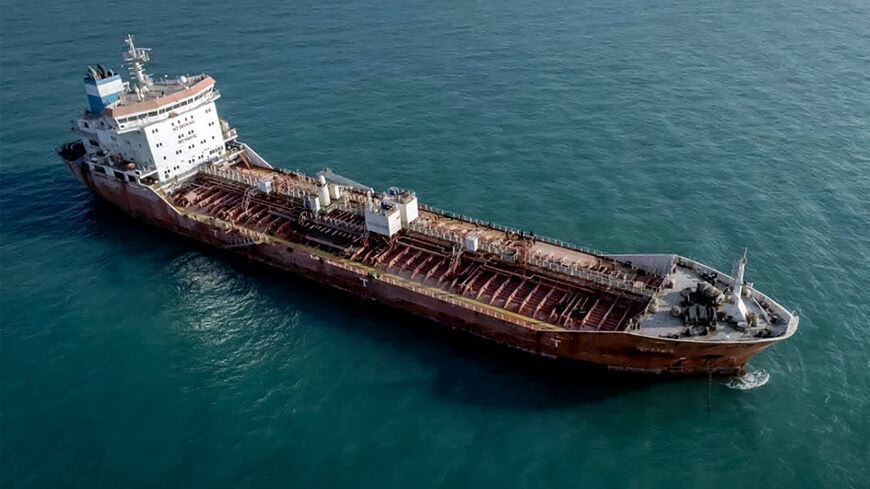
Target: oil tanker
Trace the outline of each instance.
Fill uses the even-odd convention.
[[[607,254],[427,206],[412,191],[394,187],[381,192],[325,169],[311,176],[274,167],[238,138],[236,130],[218,115],[215,102],[221,95],[208,74],[153,79],[144,69],[151,50],[136,46],[128,34],[123,56],[131,81],[100,65],[88,67],[84,82],[89,105],[72,127],[78,138],[58,148],[58,153],[78,181],[134,218],[354,294],[487,339],[545,357],[573,360],[623,370],[670,374],[743,375],[749,357],[796,332],[799,318],[744,280],[745,252],[729,275],[685,257],[669,254]]]

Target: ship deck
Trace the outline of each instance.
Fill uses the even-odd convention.
[[[656,337],[670,337],[679,336],[686,328],[684,320],[671,314],[671,307],[681,302],[680,292],[687,288],[694,289],[696,285],[701,280],[697,271],[681,265],[677,265],[669,276],[672,286],[665,289],[655,298],[656,310],[646,315],[638,330],[640,334]],[[754,297],[749,297],[744,302],[749,313],[753,313],[759,316],[762,328],[769,328],[772,337],[778,337],[788,333],[788,321],[779,318]],[[705,341],[755,341],[757,331],[741,332],[732,325],[723,322],[716,330],[710,330],[701,338]],[[729,284],[720,280],[715,285],[721,290],[727,289]]]
[[[608,287],[582,277],[605,277],[650,286],[660,285],[662,277],[629,267],[613,260],[476,223],[423,209],[418,219],[420,226],[403,230],[391,238],[366,234],[364,217],[353,210],[366,199],[361,195],[349,195],[344,208],[332,208],[318,215],[306,209],[302,199],[291,196],[313,192],[314,179],[293,173],[254,167],[237,169],[253,176],[271,175],[278,192],[257,192],[252,186],[201,172],[171,192],[170,199],[177,207],[225,221],[235,226],[316,248],[423,285],[433,287],[567,330],[621,331],[644,312],[651,298],[628,290]],[[497,254],[486,250],[470,251],[458,249],[454,238],[474,232],[488,249],[517,249],[521,259],[509,263]],[[582,270],[586,275],[562,273],[547,264],[561,265],[566,270]],[[257,243],[243,240],[231,246],[246,246]],[[454,239],[439,237],[442,232]]]
[[[640,286],[655,288],[661,285],[665,279],[661,276],[628,266],[618,261],[576,248],[558,245],[535,236],[485,223],[460,216],[454,216],[423,209],[416,224],[462,239],[470,235],[477,236],[482,245],[494,248],[507,249],[524,249],[528,259],[533,263],[538,261],[561,266],[570,269],[583,270],[617,280],[635,283]]]

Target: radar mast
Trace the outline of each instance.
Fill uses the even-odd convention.
[[[151,77],[145,72],[144,63],[150,61],[150,48],[138,48],[134,45],[132,35],[128,34],[125,40],[128,49],[124,54],[124,61],[127,62],[131,77],[136,79],[138,88],[143,91],[147,91],[152,84]]]

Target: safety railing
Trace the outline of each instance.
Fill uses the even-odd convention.
[[[357,224],[339,219],[335,217],[332,217],[328,214],[314,214],[312,220],[331,228],[344,231],[354,235],[361,235],[366,232],[366,228],[364,224]]]
[[[463,244],[463,240],[461,236],[455,233],[440,231],[418,221],[413,221],[407,225],[407,229],[432,237],[459,244]]]
[[[303,199],[309,195],[305,192],[296,188],[290,187],[281,187],[276,193],[289,196],[298,199]]]
[[[508,227],[500,224],[471,217],[437,208],[422,203],[418,206],[424,210],[449,217],[453,219],[491,228],[507,233],[516,234],[525,237],[533,237],[534,239],[565,248],[574,250],[589,254],[598,255],[606,254],[604,252],[568,242],[544,236],[540,236],[520,229]]]
[[[257,186],[263,179],[256,176],[228,168],[217,167],[209,164],[204,164],[197,170],[203,173],[223,179],[251,187]],[[273,192],[291,197],[297,199],[305,199],[309,194],[299,188],[287,186],[273,186]]]
[[[489,243],[481,243],[478,247],[479,249],[489,253],[499,255],[503,261],[510,263],[514,263],[517,259],[518,253],[515,249],[498,247]]]
[[[471,311],[532,328],[539,328],[558,329],[558,327],[518,315],[502,313],[495,308],[476,304],[468,299],[461,298],[447,291],[437,290],[376,272],[372,273],[368,267],[357,266],[343,261],[335,260],[319,255],[323,263],[349,271],[360,275],[367,274],[369,279],[380,281],[406,289]],[[266,234],[243,227],[236,227],[231,223],[213,218],[209,218],[216,226],[224,228],[225,232],[233,233],[241,239],[233,239],[230,243],[230,247],[234,246],[282,241]]]
[[[494,308],[475,304],[469,300],[464,300],[447,291],[437,290],[379,273],[369,273],[367,268],[353,265],[346,262],[320,257],[323,263],[358,274],[368,274],[366,278],[370,280],[375,280],[401,287],[419,294],[446,302],[472,311],[499,319],[512,322],[533,328],[544,326],[556,327],[543,322],[520,316],[502,313]]]
[[[227,168],[221,168],[211,165],[203,165],[200,170],[202,172],[206,174],[245,185],[252,186],[258,185],[256,184],[261,180],[251,175]]]
[[[553,262],[534,258],[530,258],[529,264],[554,271],[564,274],[573,276],[609,287],[627,291],[650,297],[654,296],[656,291],[652,288],[648,286],[642,286],[630,281],[621,280],[606,276],[593,273],[587,270],[576,267],[571,267]]]
[[[515,323],[532,328],[539,328],[542,326],[548,326],[547,323],[536,321],[519,316],[504,314],[493,308],[475,304],[468,300],[464,300],[446,291],[436,291],[423,286],[419,286],[387,276],[380,275],[376,279],[386,283],[404,288],[419,294],[434,298],[447,303],[481,314],[493,317],[498,319]]]
[[[365,204],[355,201],[350,198],[346,192],[339,199],[336,204],[336,207],[340,210],[350,213],[362,216],[365,211]]]
[[[283,174],[288,175],[310,184],[316,184],[316,179],[307,175],[303,173],[301,169],[292,170],[281,168],[276,168],[275,170]]]

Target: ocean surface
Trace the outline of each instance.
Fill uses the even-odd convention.
[[[321,0],[231,2],[4,2],[0,14],[0,213],[0,320],[0,485],[5,488],[227,487],[609,487],[870,488],[870,4],[865,0],[517,1],[502,2]],[[121,69],[122,37],[129,32],[152,51],[154,75],[209,72],[219,83],[219,113],[237,127],[241,138],[276,166],[313,172],[325,167],[380,188],[411,187],[428,204],[612,252],[676,252],[725,270],[748,247],[747,280],[802,316],[798,334],[751,359],[746,381],[654,378],[618,375],[530,358],[133,222],[76,183],[53,150],[71,137],[71,122],[87,105],[82,80],[87,63]]]

